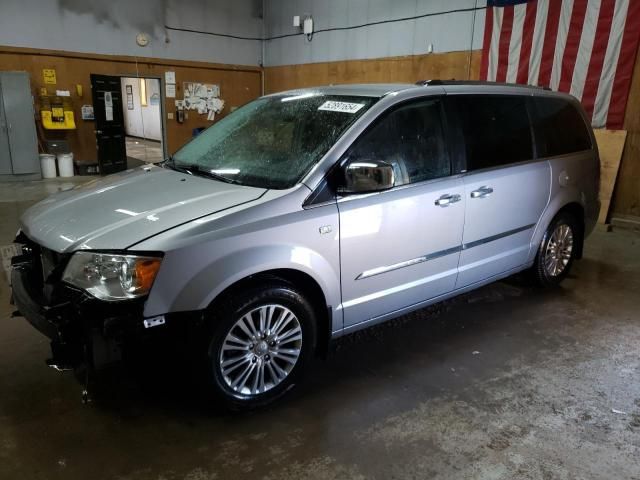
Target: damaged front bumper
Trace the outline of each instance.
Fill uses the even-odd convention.
[[[17,311],[15,315],[24,317],[29,323],[51,340],[52,357],[47,362],[50,366],[62,370],[73,369],[83,364],[92,368],[99,368],[122,359],[125,343],[140,335],[139,326],[143,325],[142,302],[129,302],[125,305],[121,304],[110,305],[106,302],[97,300],[86,293],[65,284],[58,285],[51,303],[47,302],[37,288],[33,288],[33,277],[37,275],[29,258],[14,257],[11,270],[12,299]]]
[[[85,366],[90,372],[124,360],[160,354],[165,357],[176,352],[176,347],[182,347],[188,343],[189,332],[201,315],[189,313],[174,314],[151,318],[143,318],[144,298],[114,302],[99,300],[83,291],[60,281],[61,272],[64,268],[64,262],[43,278],[42,266],[45,262],[43,255],[34,248],[27,246],[23,254],[12,259],[11,279],[12,287],[12,301],[17,309],[13,316],[22,316],[34,327],[50,339],[52,355],[47,361],[48,365],[59,370],[70,370]]]

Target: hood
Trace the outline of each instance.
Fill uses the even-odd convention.
[[[26,211],[21,219],[21,228],[30,239],[56,252],[69,252],[79,249],[124,249],[147,238],[194,219],[258,199],[266,190],[258,188],[234,185],[211,179],[194,176],[155,166],[144,166],[87,183],[66,191],[58,193],[36,204]]]

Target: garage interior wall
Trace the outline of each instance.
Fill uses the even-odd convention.
[[[260,95],[263,73],[265,93],[307,86],[335,83],[373,82],[413,82],[420,79],[436,78],[477,79],[481,56],[485,0],[277,0],[200,1],[196,0],[141,0],[133,13],[125,0],[106,3],[95,0],[61,0],[44,4],[36,0],[4,0],[0,17],[0,55],[0,70],[26,70],[31,74],[34,96],[42,85],[42,68],[56,68],[59,88],[72,90],[77,83],[84,87],[85,97],[73,101],[77,119],[81,104],[90,102],[89,73],[98,73],[128,76],[140,75],[162,77],[165,71],[175,71],[179,99],[182,81],[198,81],[221,84],[221,97],[228,103],[222,114]],[[615,215],[640,215],[640,62],[636,62],[625,119],[628,137],[613,201]],[[203,116],[192,113],[183,125],[166,118],[168,147],[170,153],[190,137],[193,128],[210,125]],[[76,158],[95,161],[95,139],[91,122],[78,121],[78,129],[69,135]],[[293,15],[313,16],[315,33],[310,41],[291,24]],[[195,31],[213,32],[251,38],[268,38],[265,42],[203,34]],[[134,40],[138,32],[148,33],[151,41],[147,47],[138,47]],[[365,26],[372,23],[427,14],[424,18]],[[175,111],[172,98],[165,102],[165,112]],[[327,28],[358,27],[328,32],[318,32]]]
[[[191,81],[220,84],[221,98],[227,102],[221,116],[261,94],[261,42],[199,35],[175,30],[166,30],[164,25],[193,29],[208,29],[247,36],[260,36],[262,32],[261,3],[255,0],[238,0],[231,2],[220,0],[141,0],[131,9],[131,2],[124,0],[105,2],[97,0],[61,0],[49,2],[34,0],[3,0],[0,15],[0,70],[21,70],[30,73],[32,90],[37,105],[41,87],[47,88],[49,94],[55,94],[55,90],[71,91],[77,129],[65,132],[45,132],[46,138],[67,138],[76,159],[89,163],[96,161],[94,122],[81,120],[81,105],[91,104],[90,73],[131,77],[143,76],[163,78],[166,71],[174,71],[176,75],[176,98],[182,98],[182,83]],[[172,153],[192,136],[193,129],[210,125],[205,116],[190,112],[189,118],[181,125],[165,116],[168,153]],[[57,85],[44,85],[42,69],[56,69]],[[149,36],[149,44],[144,48],[136,44],[136,35],[142,32]],[[165,99],[165,113],[175,112],[174,98]],[[76,85],[82,86],[82,98],[76,94]]]

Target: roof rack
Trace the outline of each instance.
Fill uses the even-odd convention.
[[[422,80],[416,82],[415,85],[422,86],[434,86],[457,85],[492,85],[506,87],[525,87],[546,90],[552,90],[547,86],[539,86],[518,84],[510,83],[498,82],[475,80],[458,80],[452,79],[450,80],[434,79]]]

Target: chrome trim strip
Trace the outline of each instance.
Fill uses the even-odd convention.
[[[488,237],[462,245],[462,250],[466,250],[483,244],[487,243],[509,236],[528,230],[534,227],[536,224],[532,224],[521,227]]]
[[[363,272],[356,277],[355,280],[360,280],[410,266],[422,263],[451,254],[476,247],[502,238],[516,234],[533,228],[537,224],[532,224],[514,229],[459,246],[446,249],[398,263],[390,265],[377,267]]]
[[[363,272],[356,277],[355,280],[359,280],[395,270],[431,260],[454,253],[459,252],[462,248],[459,246],[439,251],[419,257],[409,260],[386,266],[377,267],[373,269]]]

